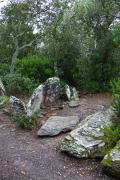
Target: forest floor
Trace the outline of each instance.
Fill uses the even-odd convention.
[[[0,180],[114,180],[114,178],[108,176],[103,173],[98,160],[82,160],[66,155],[68,154],[60,153],[57,149],[59,143],[63,140],[67,133],[59,135],[60,136],[50,138],[50,137],[43,138],[39,138],[36,136],[36,132],[32,131],[32,132],[18,129],[15,125],[10,119],[1,108],[0,113]],[[101,109],[101,105],[105,106],[106,109],[109,105],[111,99],[109,95],[105,94],[97,94],[93,95],[83,95],[80,99],[80,106],[74,109],[70,108],[66,105],[63,109],[56,110],[52,110],[45,116],[48,117],[54,115],[67,116],[74,115],[78,115],[81,120],[87,116]]]

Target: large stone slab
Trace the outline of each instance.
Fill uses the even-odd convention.
[[[40,110],[41,104],[43,103],[44,99],[44,85],[39,85],[35,90],[32,95],[27,105],[26,104],[27,110],[27,115],[30,116],[31,116],[35,113],[39,112]]]
[[[110,174],[120,178],[120,140],[115,147],[106,155],[101,163],[104,170]]]
[[[45,88],[45,103],[47,104],[51,104],[56,102],[60,97],[60,79],[57,77],[54,77],[47,79],[45,83],[44,82]]]
[[[61,117],[57,116],[54,116],[50,117],[47,121],[40,129],[37,134],[39,136],[54,136],[60,134],[58,133],[69,131],[73,129],[74,127],[75,129],[76,124],[80,123],[79,122],[79,118],[77,116]]]
[[[76,129],[71,132],[70,133],[64,140],[61,144],[60,146],[60,150],[63,151],[67,152],[73,155],[74,156],[81,158],[94,158],[101,157],[102,155],[100,150],[105,144],[102,137],[103,137],[104,133],[103,134],[103,129],[111,124],[111,115],[110,111],[101,111],[89,116],[80,123]]]

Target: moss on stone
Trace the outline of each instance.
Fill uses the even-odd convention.
[[[101,162],[102,166],[106,167],[104,166],[110,166],[112,162],[112,158],[109,152],[107,156],[107,157],[102,160]]]

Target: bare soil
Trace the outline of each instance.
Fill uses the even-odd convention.
[[[56,137],[50,138],[49,137],[43,138],[38,138],[35,131],[29,132],[31,131],[26,131],[18,129],[14,123],[10,120],[9,116],[4,113],[3,108],[0,112],[0,180],[112,180],[116,179],[105,175],[101,168],[100,164],[98,160],[84,160],[76,159],[73,157],[66,155],[68,154],[60,153],[57,149],[58,145],[64,138],[68,134],[62,134]],[[65,105],[64,109],[55,110],[54,108],[49,109],[49,111],[43,119],[46,120],[49,116],[54,115],[59,115],[63,116],[72,115],[78,115],[81,120],[87,116],[99,110],[104,107],[106,108],[109,106],[111,98],[108,94],[98,94],[94,95],[85,95],[80,98],[80,106],[76,108],[72,109]]]

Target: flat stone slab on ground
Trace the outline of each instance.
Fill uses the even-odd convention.
[[[39,136],[53,136],[57,135],[62,132],[66,132],[72,130],[79,122],[79,117],[77,116],[71,116],[65,117],[57,116],[53,116],[51,117],[47,120],[47,121],[40,129],[37,134]]]

